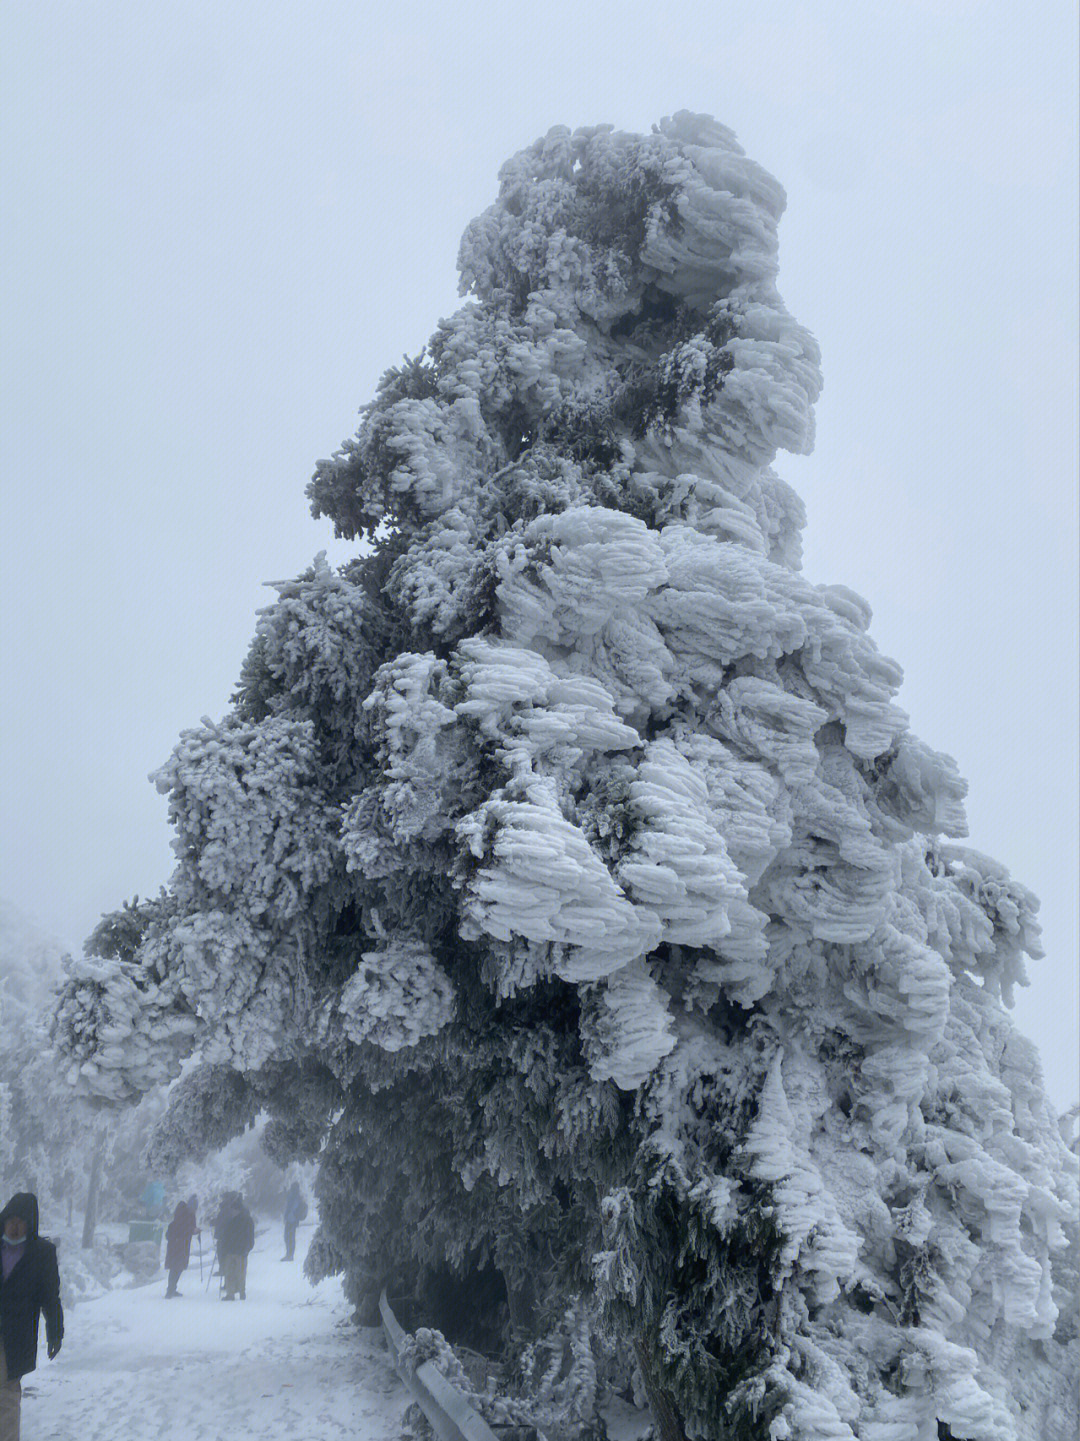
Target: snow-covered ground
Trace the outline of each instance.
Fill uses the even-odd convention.
[[[112,1291],[68,1309],[64,1345],[55,1362],[46,1361],[43,1336],[38,1369],[24,1382],[22,1441],[227,1441],[398,1441],[408,1397],[389,1363],[380,1332],[356,1330],[336,1279],[312,1288],[302,1274],[302,1245],[293,1263],[282,1263],[281,1225],[261,1226],[249,1263],[246,1301],[226,1303],[218,1298],[216,1277],[207,1290],[199,1281],[198,1257],[180,1281],[181,1299],[165,1301],[165,1277],[140,1287]]]

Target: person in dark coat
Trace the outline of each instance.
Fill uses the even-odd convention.
[[[233,1300],[238,1293],[240,1300],[246,1299],[246,1280],[247,1258],[254,1245],[254,1222],[239,1193],[230,1193],[223,1201],[215,1229],[215,1236],[218,1241],[219,1262],[224,1282],[223,1300]]]
[[[191,1239],[199,1231],[194,1213],[189,1203],[181,1201],[176,1206],[173,1218],[166,1232],[167,1241],[165,1262],[169,1277],[166,1298],[179,1297],[177,1286],[181,1273],[189,1266]]]
[[[296,1235],[298,1224],[305,1219],[308,1209],[300,1190],[299,1184],[294,1181],[289,1188],[286,1198],[284,1210],[284,1232],[285,1254],[282,1260],[293,1261]]]
[[[36,1196],[30,1193],[15,1194],[0,1214],[0,1397],[0,1441],[18,1441],[22,1376],[36,1369],[39,1317],[45,1315],[47,1350],[50,1361],[59,1353],[63,1336],[63,1324],[56,1247],[38,1234],[39,1214]]]

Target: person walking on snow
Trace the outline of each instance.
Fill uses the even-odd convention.
[[[282,1260],[293,1261],[297,1227],[306,1217],[308,1209],[306,1202],[303,1198],[298,1183],[294,1181],[289,1188],[286,1198],[284,1212],[284,1232],[285,1254]]]
[[[223,1300],[233,1300],[238,1293],[240,1300],[246,1299],[246,1280],[247,1258],[254,1245],[254,1222],[239,1193],[231,1193],[232,1199],[224,1202],[214,1233],[220,1233],[219,1250],[220,1261],[224,1282]],[[225,1206],[229,1204],[229,1211],[225,1212]]]
[[[169,1275],[166,1298],[180,1297],[177,1287],[180,1276],[189,1264],[192,1237],[200,1232],[190,1203],[181,1201],[176,1206],[173,1218],[166,1232],[167,1243],[165,1262]]]
[[[28,1192],[14,1195],[0,1214],[0,1393],[0,1441],[19,1441],[22,1376],[36,1369],[39,1316],[45,1314],[48,1358],[52,1361],[60,1350],[63,1336],[63,1313],[60,1298],[56,1246],[38,1235],[39,1213],[36,1196]]]

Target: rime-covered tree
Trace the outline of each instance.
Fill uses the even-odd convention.
[[[366,546],[337,574],[320,558],[261,614],[230,714],[184,735],[156,783],[170,798],[178,865],[165,901],[130,959],[84,959],[58,1011],[57,1033],[82,1083],[119,1100],[171,1076],[194,1049],[210,1068],[184,1082],[184,1114],[210,1116],[221,1139],[267,1105],[270,1145],[283,1160],[318,1156],[321,1225],[308,1268],[344,1271],[349,1295],[367,1307],[383,1282],[416,1291],[418,1319],[452,1327],[460,1294],[514,1353],[572,1316],[568,1370],[548,1370],[545,1395],[584,1422],[593,1400],[586,1322],[610,1374],[637,1372],[665,1438],[1065,1439],[1076,1427],[1066,1348],[1075,1342],[1075,1301],[1055,1286],[1052,1264],[1076,1218],[1076,1169],[1044,1096],[1036,1054],[1002,1009],[1037,946],[1036,902],[999,864],[961,846],[964,786],[952,761],[914,738],[894,700],[902,673],[868,638],[869,607],[843,586],[814,584],[799,573],[801,502],[770,467],[778,449],[808,450],[820,378],[816,343],[786,312],[775,285],[782,190],[713,120],[680,113],[644,137],[599,128],[553,131],[504,166],[498,201],[467,228],[459,257],[465,305],[439,326],[422,355],[385,375],[355,437],[313,476],[312,508]]]
[[[133,1190],[132,1201],[145,1182],[140,1160],[154,1112],[165,1105],[161,1091],[149,1092],[139,1106],[120,1112],[75,1092],[65,1081],[48,1037],[56,991],[63,981],[65,958],[61,947],[7,903],[0,901],[0,1192],[5,1198],[18,1190],[31,1190],[40,1196],[45,1227],[57,1227],[77,1209],[83,1216],[83,1246],[92,1246],[97,1219],[116,1219],[123,1211],[125,1189]],[[104,919],[87,943],[87,950],[108,957],[133,959],[144,924],[143,915],[154,911],[144,903],[130,905]]]
[[[40,1193],[45,1208],[64,1198],[73,1185],[84,1180],[81,1128],[89,1108],[57,1077],[57,1064],[48,1053],[48,1027],[55,989],[63,979],[63,952],[60,944],[42,932],[7,901],[0,901],[0,1187],[5,1199],[17,1190],[32,1189]]]

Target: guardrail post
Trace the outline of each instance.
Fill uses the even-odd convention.
[[[406,1334],[392,1311],[384,1289],[379,1304],[384,1333],[397,1372],[406,1388],[427,1417],[440,1441],[498,1441],[496,1435],[460,1392],[452,1386],[431,1361],[426,1361],[414,1369],[402,1359],[401,1353]]]

